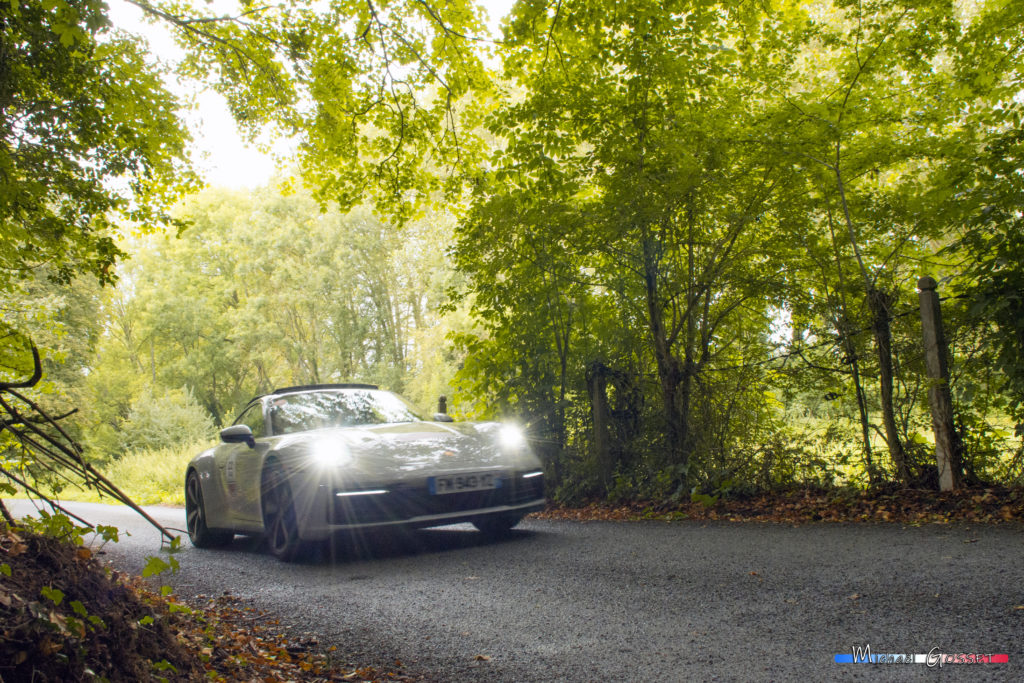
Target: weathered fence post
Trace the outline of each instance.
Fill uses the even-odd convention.
[[[947,359],[948,351],[943,329],[936,280],[924,275],[918,282],[924,348],[927,372],[930,381],[929,396],[936,450],[936,459],[939,476],[940,490],[949,491],[957,488],[959,476],[952,403],[949,385],[949,375]]]

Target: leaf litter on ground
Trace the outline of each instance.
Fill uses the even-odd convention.
[[[101,564],[89,549],[0,522],[0,679],[67,682],[105,679],[113,681],[259,681],[263,683],[357,681],[409,683],[423,679],[406,672],[399,661],[387,669],[355,663],[334,647],[323,647],[315,638],[290,635],[272,615],[259,611],[227,592],[217,597],[202,596],[185,604],[167,590],[156,591],[141,578],[127,575]]]
[[[733,499],[721,498],[709,504],[704,500],[676,503],[646,501],[625,503],[596,502],[575,506],[553,504],[533,517],[541,519],[587,521],[700,520],[802,524],[812,522],[889,522],[906,524],[945,523],[960,522],[990,524],[1017,523],[1024,521],[1024,488],[986,487],[947,492],[913,489],[880,492],[806,491],[759,495]]]

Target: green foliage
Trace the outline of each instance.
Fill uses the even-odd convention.
[[[147,560],[142,572],[142,577],[147,578],[161,574],[167,571],[175,573],[179,570],[180,566],[178,560],[172,556],[168,556],[167,559],[157,556],[149,556]]]
[[[885,2],[775,3],[660,1],[517,3],[505,25],[500,81],[483,67],[478,7],[462,0],[436,7],[414,0],[247,7],[244,17],[210,19],[186,3],[141,4],[188,49],[179,73],[205,79],[226,95],[238,122],[254,136],[270,127],[303,137],[298,163],[311,191],[205,192],[167,212],[168,202],[190,179],[173,180],[184,141],[173,106],[136,43],[109,31],[101,4],[64,1],[12,6],[0,82],[7,156],[0,155],[4,310],[0,362],[10,377],[23,375],[24,361],[10,352],[28,336],[43,341],[53,405],[84,401],[76,431],[94,455],[170,446],[183,459],[184,444],[222,423],[251,395],[284,384],[356,380],[408,391],[428,414],[457,369],[455,412],[477,418],[517,414],[525,419],[559,498],[729,496],[759,488],[926,481],[931,456],[914,288],[920,274],[934,274],[959,298],[946,304],[954,349],[953,388],[971,478],[1022,476],[1020,437],[1024,437],[1024,336],[1020,85],[1024,80],[1024,12],[1019,3]],[[56,287],[83,273],[108,283],[121,248],[134,253],[113,292]],[[114,242],[116,212],[145,226],[192,226],[185,230]],[[603,396],[606,434],[594,432],[594,398]],[[470,204],[424,210],[469,190]],[[885,348],[878,313],[890,326],[892,348]]]
[[[119,532],[118,528],[110,525],[96,525],[93,530],[105,543],[110,542],[118,542],[119,538]]]
[[[86,535],[94,534],[104,544],[118,541],[119,531],[115,526],[101,525],[91,528],[79,525],[65,514],[57,512],[52,513],[44,509],[39,509],[38,517],[30,516],[22,519],[21,523],[36,533],[65,541],[77,545],[84,545]]]
[[[479,5],[469,0],[428,3],[415,0],[387,0],[370,3],[353,0],[337,0],[321,4],[293,2],[264,6],[246,6],[242,16],[211,19],[202,9],[180,1],[141,5],[156,19],[165,23],[187,53],[180,71],[186,77],[203,79],[225,96],[237,123],[253,137],[273,128],[288,135],[300,132],[305,140],[298,153],[301,169],[324,203],[335,201],[347,209],[370,200],[384,212],[405,220],[414,217],[417,206],[434,200],[437,192],[457,193],[460,186],[453,164],[472,159],[478,146],[472,129],[477,116],[468,94],[489,89],[489,77],[483,65],[482,17]]]
[[[158,662],[153,662],[152,666],[155,671],[162,672],[166,672],[177,673],[178,669],[169,662],[165,660],[161,660]]]
[[[986,178],[968,195],[967,202],[977,211],[969,219],[966,232],[953,248],[962,250],[965,266],[962,280],[955,283],[966,298],[966,322],[975,330],[983,350],[982,364],[990,364],[999,371],[1008,400],[1006,408],[1016,420],[1018,436],[1024,436],[1024,218],[1024,183],[1020,172],[1024,169],[1024,132],[1019,119],[1021,105],[1016,102],[1017,127],[994,140],[986,151]]]
[[[713,495],[715,496],[700,493],[695,490],[691,494],[691,501],[694,502],[699,503],[705,507],[712,507],[719,501],[719,495]]]
[[[37,533],[70,542],[79,545],[83,545],[85,536],[92,530],[77,524],[66,515],[59,513],[51,513],[44,509],[39,509],[38,517],[27,517],[21,521],[26,527]]]
[[[178,447],[140,450],[125,453],[116,459],[103,461],[99,467],[101,472],[136,502],[142,505],[160,504],[171,505],[184,505],[183,476],[187,463],[199,453],[212,445],[208,439],[213,435],[207,433],[202,441],[182,445]],[[109,498],[103,497],[93,490],[67,486],[59,493],[63,499],[91,502],[109,502]]]
[[[509,31],[511,40],[505,75],[517,81],[522,96],[508,100],[489,120],[490,130],[508,142],[492,158],[493,172],[484,177],[456,248],[457,265],[469,275],[473,304],[487,331],[486,339],[461,339],[470,354],[462,376],[476,379],[475,390],[532,412],[560,414],[554,430],[564,447],[569,430],[558,406],[565,398],[589,395],[582,376],[592,361],[602,359],[627,375],[640,376],[652,370],[660,389],[651,395],[653,427],[665,435],[651,464],[656,469],[673,468],[684,481],[690,475],[689,460],[709,457],[700,440],[715,426],[701,423],[693,408],[709,400],[711,380],[703,380],[710,365],[735,363],[764,353],[763,329],[779,277],[764,265],[780,237],[770,209],[771,190],[789,173],[763,144],[765,86],[741,77],[752,53],[724,47],[745,40],[755,46],[777,40],[771,29],[761,33],[743,6],[697,8],[683,19],[683,8],[639,1],[617,7],[613,12],[596,11],[585,3],[561,3],[557,22],[537,6],[519,5]],[[746,418],[738,413],[725,419],[739,424]]]
[[[121,428],[120,441],[121,453],[160,450],[178,450],[209,438],[214,433],[214,423],[208,412],[196,402],[188,390],[166,391],[160,396],[142,395],[133,402],[131,409]]]
[[[31,278],[40,265],[49,264],[49,277],[64,284],[85,272],[104,283],[112,280],[111,266],[120,253],[113,238],[118,213],[142,226],[169,223],[165,211],[178,192],[189,185],[191,176],[182,165],[187,137],[177,116],[177,101],[165,88],[155,67],[147,60],[143,46],[111,31],[104,4],[90,0],[59,0],[55,2],[16,2],[6,9],[0,26],[3,57],[0,73],[0,104],[4,112],[0,133],[4,143],[0,155],[0,290],[7,292],[18,279]]]
[[[152,415],[146,427],[162,420],[185,440],[208,429],[180,399],[182,421],[176,423],[168,406],[148,397],[148,390],[160,397],[170,388],[183,387],[220,424],[233,420],[234,412],[252,396],[278,386],[337,381],[368,381],[401,391],[412,368],[434,367],[435,379],[419,383],[424,407],[436,404],[425,392],[445,385],[454,359],[443,354],[433,330],[439,318],[436,312],[447,283],[444,251],[451,220],[442,214],[432,214],[399,228],[386,224],[365,208],[346,213],[322,209],[308,194],[265,191],[253,196],[212,190],[183,203],[179,214],[193,226],[180,237],[160,235],[133,243],[134,258],[123,275],[129,286],[112,294],[106,307],[109,334],[101,341],[98,361],[87,383],[93,403],[89,416],[96,428],[89,445],[109,453],[114,434],[124,434],[120,447],[157,447],[171,444],[159,436],[142,438],[130,425]]]
[[[661,490],[678,497],[696,484],[704,496],[742,488],[824,484],[902,476],[927,477],[928,450],[913,438],[928,427],[919,328],[910,317],[921,269],[969,274],[979,329],[992,333],[984,342],[1009,384],[984,386],[986,397],[1011,388],[1019,357],[1018,262],[1013,240],[997,236],[1020,233],[1019,90],[1021,79],[1021,12],[999,4],[957,14],[948,2],[807,4],[770,7],[728,2],[686,6],[633,0],[608,8],[586,3],[517,4],[506,30],[505,78],[510,85],[486,124],[501,143],[477,178],[471,211],[459,227],[454,255],[479,328],[454,339],[468,354],[459,376],[462,389],[496,412],[516,409],[536,419],[541,443],[555,443],[558,453],[547,459],[560,495],[642,497]],[[593,450],[588,368],[596,361],[623,377],[610,387],[613,468]],[[873,291],[885,294],[893,337],[891,354],[878,353],[879,337],[871,333]],[[959,246],[973,250],[963,261],[939,250],[953,241],[957,220],[974,226]],[[879,376],[886,355],[895,371],[891,401]],[[991,157],[978,157],[979,140],[1000,138]],[[642,387],[640,398],[622,402],[626,384]],[[971,65],[980,60],[992,71],[982,74]],[[1009,50],[986,50],[986,39]]]
[[[160,68],[149,59],[145,46],[112,30],[106,15],[106,4],[92,0],[56,0],[7,3],[0,15],[0,203],[0,379],[24,381],[29,346],[41,350],[44,380],[25,392],[41,409],[63,419],[74,411],[90,354],[100,332],[97,314],[98,286],[114,281],[114,264],[123,254],[115,243],[125,224],[140,232],[160,227],[180,227],[166,212],[181,193],[195,186],[185,160],[188,137],[177,113],[179,103],[164,85]],[[33,464],[34,456],[10,433],[3,438],[4,457],[12,456],[22,464]],[[60,442],[73,450],[78,425],[65,420]]]
[[[64,594],[61,590],[53,588],[49,586],[43,586],[41,590],[42,595],[54,603],[54,605],[58,606],[63,602]]]

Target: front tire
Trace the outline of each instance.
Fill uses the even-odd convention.
[[[522,519],[522,515],[491,515],[473,520],[473,524],[479,531],[488,536],[493,538],[507,536],[511,531]]]
[[[296,559],[302,552],[304,545],[299,536],[294,503],[291,488],[281,467],[275,463],[268,468],[263,480],[263,494],[261,502],[266,544],[270,552],[279,559],[287,562]]]
[[[187,530],[191,543],[198,548],[210,548],[224,546],[232,540],[234,534],[230,531],[217,529],[210,529],[207,524],[207,519],[200,480],[196,470],[191,470],[187,478],[185,489],[186,519]]]

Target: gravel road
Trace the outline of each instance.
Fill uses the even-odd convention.
[[[692,522],[584,523],[526,520],[507,541],[487,542],[467,524],[359,544],[343,543],[331,553],[304,563],[284,565],[260,550],[257,542],[240,537],[226,550],[195,550],[186,542],[178,575],[159,578],[184,596],[232,594],[279,617],[282,624],[297,634],[308,634],[365,664],[388,664],[396,660],[433,681],[623,681],[1024,680],[1024,595],[1024,529],[1014,526],[790,525]],[[132,536],[105,550],[113,564],[137,573],[158,546],[158,535],[130,510],[113,506],[72,504],[71,509],[85,518],[129,530]],[[870,646],[872,653],[1008,653],[1009,664],[953,665],[859,665],[834,663],[835,654],[850,654],[853,647]],[[184,527],[183,510],[155,507],[146,509],[166,525]],[[7,501],[17,515],[32,510],[26,501]]]

